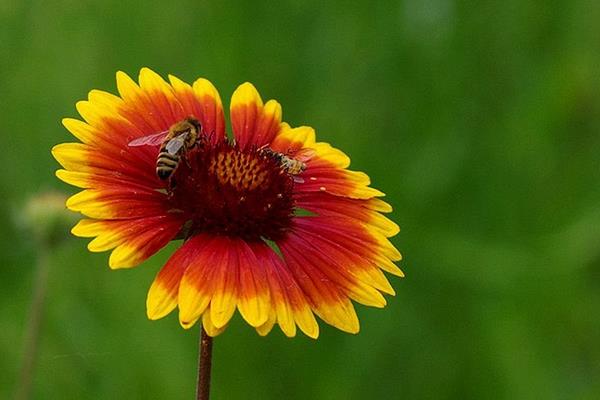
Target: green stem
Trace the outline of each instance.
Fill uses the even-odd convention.
[[[29,310],[27,326],[24,341],[21,365],[14,397],[15,400],[25,400],[31,397],[33,375],[38,354],[38,349],[44,310],[44,304],[46,296],[49,265],[49,253],[46,245],[40,245],[36,265],[34,283],[32,297],[32,302]]]

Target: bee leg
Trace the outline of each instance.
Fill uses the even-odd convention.
[[[186,165],[189,169],[191,169],[191,165],[188,159],[189,158],[184,155],[183,158]]]
[[[171,177],[169,181],[169,191],[171,192],[176,188],[177,184],[176,179],[173,177]]]

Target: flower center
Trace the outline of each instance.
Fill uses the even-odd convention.
[[[183,155],[169,183],[169,192],[174,211],[179,209],[190,216],[189,235],[204,232],[240,237],[250,241],[263,239],[278,240],[284,235],[290,226],[294,210],[294,203],[292,195],[293,185],[293,177],[286,172],[276,154],[254,148],[243,150],[225,140],[216,144],[204,143],[200,144]]]

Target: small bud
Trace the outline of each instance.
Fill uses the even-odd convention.
[[[71,212],[66,208],[65,203],[68,197],[64,194],[56,191],[48,191],[36,194],[32,196],[27,200],[23,211],[18,217],[17,223],[22,229],[31,234],[39,243],[48,244],[55,244],[69,237],[70,228],[78,220],[78,215]]]

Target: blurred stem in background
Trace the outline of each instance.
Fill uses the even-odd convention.
[[[14,397],[15,400],[25,400],[30,398],[32,386],[33,374],[37,358],[39,342],[44,311],[44,305],[46,297],[50,255],[50,249],[45,243],[38,247],[34,281],[32,293],[32,302],[28,314],[28,318],[24,340],[21,365]]]
[[[20,369],[14,393],[14,400],[24,400],[30,398],[33,385],[33,380],[38,353],[38,349],[42,328],[52,251],[61,244],[64,238],[69,237],[65,225],[73,225],[75,215],[66,210],[65,205],[67,197],[63,194],[56,192],[46,192],[32,196],[26,203],[23,214],[18,214],[20,218],[17,222],[26,233],[26,237],[30,238],[35,247],[36,259],[32,292],[32,299],[28,314],[26,329],[24,335],[23,349]]]

